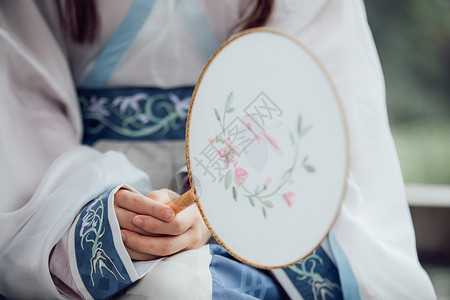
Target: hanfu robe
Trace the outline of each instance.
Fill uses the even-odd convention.
[[[89,146],[83,145],[83,108],[76,90],[82,88],[152,87],[170,89],[195,85],[200,72],[214,50],[240,29],[236,26],[251,9],[254,2],[221,0],[96,1],[101,24],[98,39],[92,44],[76,44],[68,38],[61,25],[59,10],[64,2],[5,0],[0,2],[0,188],[0,294],[16,299],[61,299],[65,296],[101,299],[111,297],[134,299],[138,296],[159,299],[169,298],[200,299],[219,298],[235,291],[242,297],[264,298],[274,291],[266,288],[276,283],[278,290],[293,298],[310,298],[333,295],[335,285],[326,285],[326,280],[307,280],[296,287],[296,272],[282,271],[292,284],[278,287],[279,274],[247,275],[255,271],[240,263],[227,261],[228,271],[221,267],[221,258],[228,259],[221,249],[209,245],[152,262],[132,262],[121,240],[119,226],[113,210],[114,193],[122,186],[144,194],[156,188],[166,187],[184,164],[184,144],[182,140],[135,141],[98,139]],[[340,213],[326,242],[314,254],[328,259],[328,264],[339,273],[339,293],[348,299],[434,299],[435,295],[430,279],[418,261],[412,224],[399,165],[387,118],[383,75],[362,0],[277,0],[267,25],[294,35],[319,58],[335,83],[347,118],[350,144],[350,164],[346,193]],[[130,18],[136,21],[123,52],[105,54],[106,59],[115,58],[115,64],[101,65],[103,52],[118,32],[129,29],[120,27]],[[107,114],[101,98],[89,98],[86,110]],[[183,97],[176,95],[173,100],[181,115],[186,109]],[[223,284],[227,275],[240,273],[242,282]],[[134,111],[131,97],[128,104],[123,111]],[[245,278],[260,278],[247,284]],[[116,102],[119,112],[123,100]]]

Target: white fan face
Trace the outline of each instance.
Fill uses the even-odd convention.
[[[329,77],[317,58],[295,39],[285,34],[267,29],[246,31],[232,39],[219,49],[205,68],[194,92],[188,119],[187,144],[188,166],[193,187],[202,186],[197,190],[198,204],[207,224],[215,237],[232,255],[244,262],[260,268],[271,268],[287,266],[302,259],[317,247],[327,234],[337,216],[346,187],[348,142],[345,122],[339,98]]]

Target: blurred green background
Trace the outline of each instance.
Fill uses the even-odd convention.
[[[365,1],[369,21],[380,57],[386,81],[387,104],[391,128],[396,144],[404,177],[406,183],[450,184],[450,0],[383,0],[371,1]]]

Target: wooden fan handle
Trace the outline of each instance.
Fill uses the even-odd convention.
[[[168,204],[175,212],[175,214],[177,214],[194,203],[196,198],[194,191],[194,189],[190,189],[182,195],[173,201]]]

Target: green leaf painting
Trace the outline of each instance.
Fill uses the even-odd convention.
[[[299,115],[297,123],[297,131],[298,135],[300,135],[302,127],[302,120],[301,115]]]
[[[315,172],[315,168],[313,166],[309,165],[306,165],[304,166],[306,170],[310,173],[314,173]]]
[[[215,107],[214,109],[215,115],[218,121],[220,121],[221,120],[220,115],[217,109]]]
[[[231,92],[228,97],[226,101],[225,109],[227,110],[231,105],[233,100],[234,94],[235,93]]]
[[[235,186],[232,187],[232,192],[234,200],[237,201],[238,194],[237,190]]]
[[[273,203],[269,200],[264,200],[262,201],[265,206],[269,208],[273,208],[274,207]]]
[[[225,185],[225,189],[229,189],[232,183],[232,177],[231,170],[228,170],[225,176],[224,185]]]

